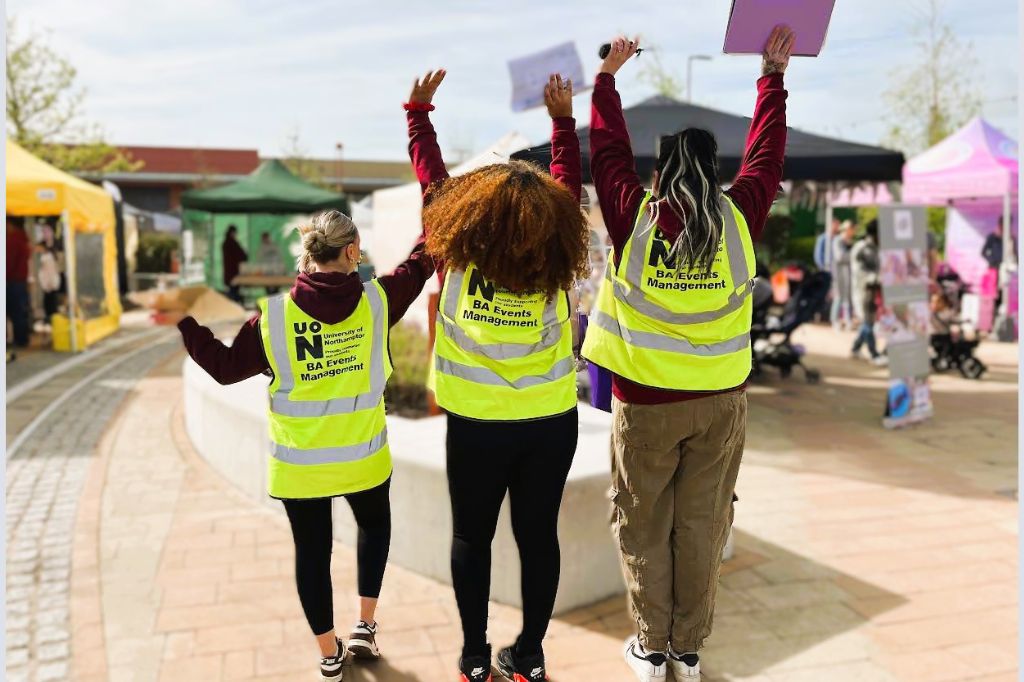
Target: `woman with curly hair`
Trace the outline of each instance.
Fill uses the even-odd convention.
[[[460,660],[461,682],[491,681],[491,652],[486,633],[492,542],[502,501],[509,493],[513,530],[521,557],[523,628],[515,643],[498,652],[497,666],[511,681],[546,680],[542,643],[554,605],[560,568],[557,520],[563,489],[576,448],[578,429],[569,289],[587,270],[588,225],[580,208],[581,160],[572,111],[572,83],[553,75],[545,90],[545,101],[553,122],[551,175],[522,161],[490,165],[453,179],[448,176],[428,114],[434,93],[446,74],[442,69],[416,82],[407,105],[411,157],[424,193],[423,221],[428,235],[427,248],[443,274],[431,382],[438,403],[447,413],[447,467],[453,515],[452,576],[465,639]]]

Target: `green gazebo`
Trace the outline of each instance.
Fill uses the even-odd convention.
[[[298,244],[298,233],[291,227],[304,217],[321,210],[334,208],[349,213],[349,202],[345,195],[315,186],[296,176],[278,159],[265,160],[251,175],[233,183],[215,188],[190,190],[182,193],[183,223],[183,258],[185,279],[192,283],[203,281],[212,288],[223,289],[221,253],[221,245],[230,224],[237,227],[239,241],[253,262],[258,256],[262,234],[268,233],[278,248],[282,262],[294,262],[292,246]]]

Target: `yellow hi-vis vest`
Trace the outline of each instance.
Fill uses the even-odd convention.
[[[364,284],[364,293],[352,315],[338,324],[325,324],[303,312],[287,294],[260,300],[260,328],[264,351],[274,375],[269,388],[269,424],[271,455],[268,466],[268,492],[272,497],[284,499],[323,498],[363,491],[379,486],[391,476],[392,466],[385,421],[384,390],[392,369],[388,348],[388,303],[383,289],[375,280]]]
[[[448,270],[440,297],[436,326],[434,357],[428,381],[439,406],[451,413],[472,419],[506,421],[534,419],[563,414],[577,404],[575,361],[573,355],[568,294],[562,291],[550,301],[544,294],[520,295],[501,289],[485,279],[477,268],[471,265],[466,272]]]
[[[652,196],[648,194],[641,204],[633,232],[625,244],[617,267],[612,253],[587,329],[582,354],[590,361],[638,384],[672,390],[709,391],[731,389],[744,383],[751,370],[750,330],[752,319],[752,284],[755,268],[753,245],[744,217],[727,196],[722,195],[724,229],[710,276],[706,277],[696,271],[678,270],[670,253],[672,245],[657,228],[647,208]]]

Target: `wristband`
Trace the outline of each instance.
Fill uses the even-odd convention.
[[[430,112],[435,110],[434,105],[428,103],[414,102],[408,102],[403,105],[403,108],[407,111],[417,111]]]

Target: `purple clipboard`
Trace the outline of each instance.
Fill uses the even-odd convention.
[[[723,51],[728,54],[762,54],[769,35],[775,26],[781,24],[787,25],[795,31],[796,39],[793,54],[797,56],[816,56],[820,53],[826,37],[834,6],[836,0],[733,0]]]

